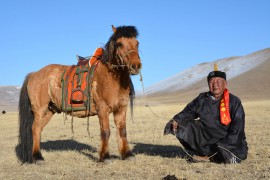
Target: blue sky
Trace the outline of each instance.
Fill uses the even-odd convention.
[[[144,78],[144,83],[146,87],[165,79],[199,63],[213,61],[224,57],[245,55],[255,51],[270,47],[270,0],[228,0],[224,1],[212,0],[185,0],[139,0],[135,1],[117,0],[90,1],[58,0],[34,1],[26,0],[22,1],[16,0],[0,1],[0,60],[2,68],[0,72],[0,85],[21,85],[27,73],[38,70],[49,64],[60,64],[71,65],[76,63],[76,55],[90,56],[96,48],[104,45],[112,34],[111,25],[135,25],[140,33],[139,39],[140,43],[140,54],[143,65],[142,73]],[[138,76],[132,79],[136,89],[142,89]]]

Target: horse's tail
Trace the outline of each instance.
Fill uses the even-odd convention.
[[[32,124],[33,126],[34,116],[31,107],[30,101],[27,89],[27,85],[31,74],[28,74],[25,79],[22,87],[21,87],[19,103],[19,143],[17,152],[17,156],[19,160],[23,163],[32,163],[33,161],[32,153],[33,149]]]

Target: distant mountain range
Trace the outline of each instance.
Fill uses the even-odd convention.
[[[190,101],[194,98],[201,92],[208,91],[208,88],[206,78],[209,72],[213,70],[214,63],[217,63],[220,71],[226,71],[229,91],[238,96],[243,100],[255,100],[270,99],[270,47],[244,56],[230,57],[210,62],[202,63],[178,73],[175,75],[159,82],[145,89],[146,95],[151,101],[155,101],[157,103],[185,103]],[[3,110],[10,111],[17,111],[18,107],[19,94],[20,90],[20,86],[0,86],[0,107],[1,113]],[[139,92],[137,96],[139,100],[144,96]]]
[[[214,64],[217,63],[220,71],[226,71],[228,84],[228,89],[234,94],[235,94],[244,100],[270,99],[270,47],[244,56],[230,57],[210,62],[202,63],[190,68],[183,71],[173,76],[159,82],[145,89],[145,93],[147,97],[154,101],[158,101],[164,103],[170,103],[189,102],[194,98],[201,92],[208,91],[208,87],[206,78],[209,72],[213,71]],[[139,99],[142,95],[139,93]]]
[[[20,87],[18,86],[0,86],[0,111],[17,111],[19,96],[20,91]]]

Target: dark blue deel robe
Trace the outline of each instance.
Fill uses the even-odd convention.
[[[226,163],[232,163],[232,158],[236,158],[237,162],[239,162],[247,158],[248,149],[244,130],[245,126],[245,113],[243,107],[239,98],[232,94],[229,94],[230,101],[229,105],[230,109],[231,123],[227,125],[221,124],[220,119],[220,115],[219,108],[220,100],[215,100],[211,97],[209,92],[204,92],[206,93],[202,93],[185,107],[182,111],[174,116],[173,119],[178,122],[178,128],[176,134],[176,136],[182,145],[188,150],[194,154],[202,156],[210,156],[217,153],[218,159]],[[170,120],[165,127],[164,134],[174,134],[171,128],[172,120]]]

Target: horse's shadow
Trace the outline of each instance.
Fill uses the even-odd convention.
[[[53,151],[75,151],[87,157],[92,160],[97,162],[98,158],[92,155],[92,153],[96,153],[97,149],[96,148],[91,146],[71,139],[66,139],[68,140],[60,140],[41,142],[41,149],[48,151],[48,152]],[[135,144],[132,151],[135,155],[138,154],[144,154],[150,156],[158,156],[170,158],[178,157],[183,158],[185,157],[185,153],[183,149],[182,148],[178,146],[166,145],[144,144],[145,143],[132,143],[130,144]],[[18,154],[20,150],[19,146],[17,145],[15,149],[16,153]],[[117,156],[112,156],[111,154],[110,158],[113,159],[117,158]]]
[[[70,139],[71,140],[67,139],[68,140],[59,140],[51,141],[41,142],[41,149],[48,151],[48,152],[53,151],[69,151],[67,150],[75,151],[79,153],[84,155],[90,159],[94,161],[98,161],[98,158],[94,157],[91,153],[93,153],[97,152],[96,148],[86,144],[81,143],[77,141]],[[21,150],[18,144],[15,149],[17,156],[21,153]]]
[[[90,159],[94,161],[98,161],[98,159],[91,154],[97,152],[96,148],[91,146],[91,145],[84,144],[77,141],[70,139],[71,140],[67,139],[68,140],[61,140],[51,141],[41,142],[41,149],[43,149],[47,151],[75,151],[79,153],[84,155]],[[87,152],[88,151],[90,152]]]
[[[136,154],[143,154],[153,156],[158,156],[170,158],[181,157],[179,158],[184,158],[186,155],[185,151],[180,147],[179,146],[165,145],[148,144],[140,143],[132,143],[136,145],[133,148],[133,152]]]

